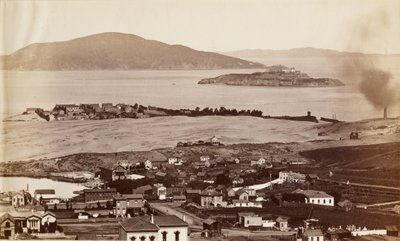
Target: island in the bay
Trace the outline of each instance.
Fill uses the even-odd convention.
[[[324,87],[341,86],[345,85],[338,79],[324,78],[315,78],[311,77],[307,74],[295,69],[296,68],[291,68],[281,65],[274,65],[272,66],[268,66],[264,72],[257,72],[249,74],[226,74],[213,78],[209,78],[203,79],[197,83],[200,84],[220,84],[240,86],[272,86],[305,87]]]

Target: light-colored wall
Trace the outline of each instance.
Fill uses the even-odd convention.
[[[188,232],[188,227],[160,227],[159,231],[157,232],[130,232],[126,233],[121,227],[120,230],[120,240],[122,240],[131,241],[131,237],[136,237],[135,241],[141,241],[140,238],[142,236],[146,237],[145,241],[150,241],[150,236],[155,236],[155,241],[162,241],[162,234],[165,230],[167,233],[167,241],[175,241],[175,232],[179,230],[179,241],[189,241]]]
[[[332,197],[328,198],[310,198],[306,199],[306,203],[308,203],[320,205],[330,206],[334,206],[334,198]],[[325,204],[324,202],[325,200]]]

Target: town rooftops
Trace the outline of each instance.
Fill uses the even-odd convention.
[[[153,231],[157,232],[159,229],[156,225],[151,223],[150,221],[146,220],[142,217],[132,217],[134,218],[127,219],[121,222],[120,223],[121,227],[126,231],[128,232],[131,231],[136,231],[149,232]]]
[[[288,222],[288,219],[287,218],[279,217],[276,219],[276,222]]]
[[[154,224],[160,227],[184,227],[189,225],[186,222],[174,215],[159,216],[157,215],[158,216],[153,216],[154,220]],[[146,219],[146,220],[150,222],[151,218],[152,217],[147,216]]]
[[[387,229],[385,230],[390,231],[398,231],[398,228],[394,225],[389,225],[384,227]]]
[[[138,188],[132,190],[133,193],[143,193],[147,191],[149,191],[153,189],[152,186],[148,184],[148,185],[138,187]]]
[[[150,216],[152,217],[137,216],[120,222],[121,227],[126,231],[129,232],[136,232],[140,231],[145,232],[158,231],[160,226],[161,227],[187,227],[188,225],[186,222],[176,216],[172,215],[168,215],[164,216]],[[153,218],[153,222],[151,221]]]
[[[114,198],[116,200],[130,200],[139,199],[143,199],[143,194],[124,194],[120,195],[115,195]]]
[[[211,225],[216,222],[218,222],[216,220],[209,218],[205,220],[204,219],[204,223],[210,225]]]
[[[308,229],[304,231],[304,236],[308,237],[323,236],[323,234],[321,230],[319,229]]]
[[[238,212],[237,214],[239,217],[244,216],[255,216],[255,213],[253,212]]]
[[[200,195],[203,196],[222,196],[222,194],[214,190],[205,190],[203,191],[202,191]]]
[[[53,189],[36,189],[35,192],[37,194],[55,194],[55,190]]]
[[[232,202],[233,204],[240,203],[240,204],[245,203],[250,203],[250,201],[244,200],[232,200]]]
[[[14,218],[8,213],[6,213],[0,216],[0,224],[4,222],[4,221],[8,219],[13,222],[14,222]]]
[[[116,189],[115,188],[112,188],[108,189],[85,189],[83,190],[85,194],[86,193],[98,193],[103,192],[103,193],[105,192],[116,193]]]
[[[201,194],[201,190],[199,189],[187,189],[186,192],[186,194]]]
[[[333,198],[332,196],[322,191],[310,190],[296,190],[292,193],[302,194],[306,196],[308,198]]]

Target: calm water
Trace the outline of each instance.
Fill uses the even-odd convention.
[[[27,190],[27,184],[29,184],[29,191],[32,195],[36,189],[55,189],[56,196],[60,198],[69,198],[77,195],[72,192],[85,189],[83,185],[75,183],[71,183],[56,181],[49,179],[45,178],[35,179],[37,178],[19,177],[0,177],[0,192],[13,191],[23,190]]]
[[[2,108],[2,114],[19,114],[27,107],[42,107],[50,110],[57,103],[97,103],[106,102],[151,105],[172,108],[218,107],[223,106],[230,108],[245,109],[258,109],[269,115],[302,115],[309,111],[318,116],[330,117],[335,113],[338,119],[347,120],[355,120],[378,117],[382,116],[382,111],[373,108],[359,91],[356,84],[357,80],[357,74],[350,71],[342,71],[345,64],[341,62],[334,62],[319,58],[298,59],[257,59],[257,61],[267,64],[283,64],[296,67],[314,77],[330,77],[339,78],[349,84],[344,87],[322,88],[293,88],[208,85],[197,85],[198,81],[203,78],[212,77],[227,73],[251,73],[257,70],[223,70],[201,71],[83,71],[61,72],[29,72],[7,71],[2,73],[5,78],[2,83],[7,90],[6,94],[7,106]],[[394,73],[395,81],[399,81],[400,71],[397,67],[399,62],[399,58],[386,60],[384,65]],[[400,115],[400,105],[389,108],[389,115]]]

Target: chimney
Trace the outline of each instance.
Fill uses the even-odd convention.
[[[183,221],[186,222],[186,215],[183,215]]]
[[[154,223],[154,216],[155,215],[151,214],[151,219],[150,220],[153,225]]]
[[[387,107],[384,108],[383,118],[386,119],[387,119]]]
[[[309,111],[307,111],[307,116],[311,116],[311,112]]]

